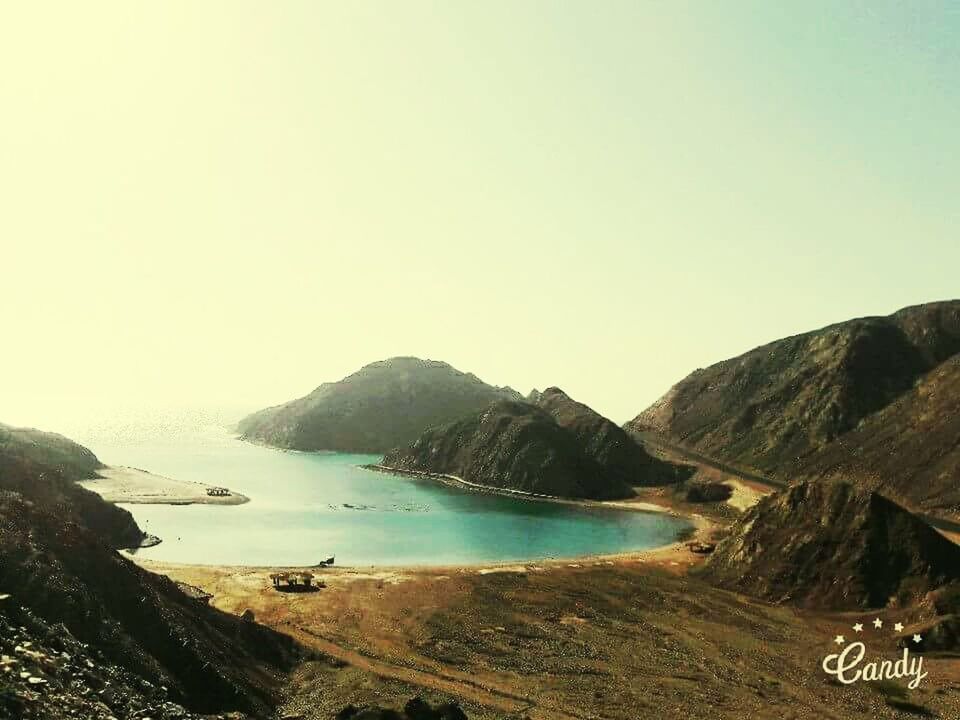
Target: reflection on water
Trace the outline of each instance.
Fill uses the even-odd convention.
[[[389,475],[363,469],[357,466],[379,460],[378,456],[325,453],[284,452],[243,443],[210,429],[202,434],[168,440],[89,440],[89,445],[105,463],[138,467],[171,477],[225,486],[251,497],[251,503],[233,507],[138,505],[128,506],[144,530],[165,540],[159,546],[141,551],[145,556],[165,560],[214,564],[311,565],[333,554],[342,565],[370,565],[435,564],[537,559],[617,552],[666,544],[689,526],[680,519],[653,514],[577,507],[462,491],[429,481]]]

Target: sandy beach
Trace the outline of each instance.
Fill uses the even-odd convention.
[[[101,477],[82,481],[78,484],[98,494],[105,500],[116,503],[143,504],[162,504],[183,505],[190,504],[237,505],[249,502],[249,498],[241,494],[233,492],[225,496],[212,496],[207,494],[207,490],[213,486],[202,483],[177,480],[134,468],[122,466],[110,466],[98,471]]]

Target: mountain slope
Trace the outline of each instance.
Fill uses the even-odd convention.
[[[804,459],[799,468],[799,473],[806,476],[844,478],[860,486],[876,490],[915,509],[946,515],[960,514],[960,354],[945,362],[923,377],[919,384],[890,405],[866,419],[860,425]]]
[[[552,387],[536,395],[536,405],[550,414],[560,426],[567,429],[577,437],[587,455],[595,459],[611,483],[616,483],[626,486],[669,484],[684,479],[680,467],[652,457],[622,429],[584,404],[574,400],[558,388]]]
[[[767,497],[738,520],[706,564],[702,574],[718,585],[776,602],[792,602],[803,606],[837,609],[870,608],[909,604],[920,600],[928,592],[960,577],[960,549],[917,517],[885,497],[843,482],[805,481]]]
[[[0,445],[0,595],[9,593],[4,610],[17,605],[14,615],[34,617],[39,625],[65,626],[71,635],[120,669],[109,674],[131,673],[153,684],[133,683],[144,692],[131,694],[118,687],[102,697],[117,717],[127,717],[130,703],[153,702],[168,698],[200,711],[241,710],[261,715],[269,713],[284,672],[296,654],[292,641],[251,623],[220,613],[184,595],[170,579],[147,572],[118,554],[114,548],[138,546],[144,536],[129,512],[78,486],[74,480],[94,474],[100,463],[89,450],[58,435],[3,427]],[[96,690],[101,666],[87,673]],[[161,685],[170,690],[157,693]]]
[[[94,532],[58,511],[13,493],[0,493],[0,588],[49,624],[63,623],[76,638],[99,650],[109,661],[159,686],[167,687],[173,700],[199,711],[241,710],[262,715],[268,713],[283,677],[295,655],[294,642],[254,623],[245,622],[190,599],[168,578],[149,573],[118,554]],[[115,701],[122,706],[126,699],[118,696]]]
[[[3,424],[0,428],[0,492],[17,493],[20,497],[85,526],[98,534],[114,547],[127,548],[139,546],[145,537],[128,511],[105,501],[98,495],[77,485],[74,480],[92,477],[102,465],[91,451],[59,435],[28,429],[12,428]]]
[[[497,388],[484,383],[472,374],[460,372],[446,363],[409,357],[400,357],[370,364],[339,382],[324,384],[305,397],[252,414],[240,421],[239,430],[244,439],[280,447],[302,450],[336,450],[348,452],[381,452],[412,442],[426,429],[478,411],[499,399],[520,399],[519,394],[508,388]]]
[[[71,480],[79,480],[94,477],[96,473],[103,465],[90,450],[63,436],[30,428],[17,428],[0,423],[0,457],[40,466],[49,471],[55,471],[65,478]]]
[[[455,475],[469,482],[494,487],[548,495],[576,498],[611,499],[633,496],[632,488],[619,479],[605,474],[603,468],[587,451],[574,432],[562,427],[544,410],[524,402],[499,401],[483,410],[447,425],[429,429],[412,445],[390,451],[382,461],[385,466],[397,469]]]
[[[960,351],[960,300],[908,307],[887,317],[860,318],[770,343],[734,358],[697,371],[675,385],[666,395],[626,425],[630,430],[653,431],[708,456],[753,467],[785,477],[795,472],[797,459],[822,448],[909,391],[921,376]]]

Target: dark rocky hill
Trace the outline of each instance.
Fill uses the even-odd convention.
[[[13,461],[32,464],[45,470],[57,472],[66,479],[79,480],[94,477],[96,473],[103,465],[90,450],[61,435],[28,428],[17,428],[0,423],[0,457]]]
[[[676,384],[663,398],[627,424],[628,429],[654,432],[705,455],[759,469],[788,479],[798,470],[798,459],[820,450],[912,390],[916,382],[936,366],[960,352],[960,301],[947,301],[906,308],[889,316],[856,319],[774,342],[696,372]]]
[[[412,445],[389,452],[382,461],[385,466],[403,470],[455,475],[469,482],[499,488],[572,498],[612,499],[633,496],[633,489],[618,479],[606,475],[598,462],[590,455],[574,433],[558,424],[549,412],[524,402],[500,400],[481,411],[444,426],[429,429]]]
[[[574,434],[587,454],[596,460],[608,482],[629,486],[670,484],[683,479],[687,474],[682,467],[654,458],[621,428],[586,405],[574,400],[557,387],[551,387],[538,395],[536,404],[551,415],[559,425]]]
[[[902,507],[879,494],[839,481],[804,481],[763,499],[736,522],[727,538],[721,541],[703,569],[703,575],[718,585],[776,602],[789,602],[808,607],[839,609],[879,608],[894,605],[906,606],[924,598],[927,593],[960,577],[960,548]]]
[[[325,383],[305,397],[252,414],[239,423],[239,431],[244,439],[279,447],[303,450],[336,450],[350,452],[381,452],[412,442],[427,428],[452,421],[469,413],[477,412],[494,401],[502,399],[520,400],[520,395],[511,389],[489,386],[470,373],[464,373],[442,362],[406,357],[399,357],[370,364],[339,382]]]
[[[139,546],[145,537],[129,512],[103,500],[96,494],[77,485],[74,481],[95,476],[97,470],[103,466],[91,451],[59,435],[28,429],[19,429],[0,425],[0,492],[14,492],[28,501],[89,528],[114,547],[127,548]]]
[[[167,687],[169,700],[202,712],[238,710],[260,715],[268,714],[286,669],[296,655],[292,641],[262,627],[225,614],[189,598],[168,578],[147,572],[118,554],[105,540],[60,506],[47,507],[41,502],[13,492],[1,492],[0,497],[0,590],[47,624],[65,627],[71,636],[97,650],[110,663],[158,687]],[[117,717],[127,717],[128,697],[118,689],[103,699]]]
[[[872,415],[855,428],[804,459],[798,472],[805,476],[843,478],[867,488],[876,490],[914,509],[929,513],[954,517],[960,513],[960,354],[945,362],[923,377],[917,386],[880,411]]]

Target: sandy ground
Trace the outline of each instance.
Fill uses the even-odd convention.
[[[238,493],[233,493],[228,496],[211,496],[207,494],[207,489],[212,486],[201,483],[176,480],[134,468],[119,466],[110,466],[99,471],[100,478],[82,481],[78,484],[100,495],[105,500],[116,503],[145,504],[192,504],[237,505],[249,502],[249,498]]]
[[[270,568],[197,566],[136,559],[144,567],[212,593],[211,605],[234,615],[251,610],[258,621],[290,635],[321,655],[295,672],[281,713],[307,720],[328,719],[347,703],[400,705],[415,694],[434,702],[458,699],[472,720],[530,719],[629,720],[648,717],[669,720],[741,720],[747,717],[798,720],[898,719],[909,717],[890,705],[885,694],[865,684],[843,687],[829,681],[819,667],[836,634],[848,632],[854,614],[807,614],[788,607],[774,607],[710,587],[688,572],[704,558],[671,548],[621,556],[545,562],[436,567],[312,569],[325,586],[309,592],[277,592],[269,578]],[[929,706],[932,717],[960,717],[960,660],[930,658],[927,685],[908,696],[921,716]],[[896,655],[892,635],[882,648],[871,645],[871,652]],[[905,612],[883,618],[912,622]]]

